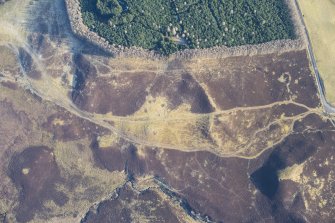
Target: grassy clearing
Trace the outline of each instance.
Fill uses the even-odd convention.
[[[335,0],[325,0],[321,2],[316,0],[298,0],[301,9],[304,15],[304,19],[308,29],[312,43],[318,66],[321,75],[324,82],[327,100],[332,104],[335,105],[335,92],[334,88],[335,84],[335,64],[334,62],[335,54]]]
[[[223,45],[228,46],[235,46],[247,44],[256,44],[279,39],[289,39],[294,38],[294,29],[290,18],[289,11],[283,0],[262,0],[256,1],[246,0],[146,0],[80,0],[83,19],[85,24],[93,31],[98,33],[112,44],[124,46],[128,47],[133,46],[137,46],[147,49],[158,51],[166,55],[183,49],[206,48]]]

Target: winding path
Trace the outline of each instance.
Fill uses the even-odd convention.
[[[281,142],[290,132],[293,128],[294,122],[312,113],[323,115],[321,109],[314,110],[303,105],[290,101],[283,101],[276,103],[260,106],[237,108],[227,111],[220,111],[213,113],[202,115],[186,114],[176,117],[172,116],[162,119],[148,118],[142,117],[126,118],[115,116],[110,117],[98,115],[83,111],[77,108],[67,96],[69,89],[58,87],[59,83],[49,75],[46,66],[50,66],[50,64],[45,64],[43,59],[31,47],[27,42],[26,37],[23,33],[17,32],[16,26],[10,26],[13,35],[9,37],[14,38],[16,44],[9,44],[12,51],[19,55],[18,49],[23,48],[32,58],[37,70],[41,72],[41,79],[37,80],[29,79],[27,75],[20,76],[18,80],[28,89],[45,100],[49,101],[63,108],[76,116],[94,123],[107,129],[119,136],[131,142],[147,146],[181,150],[188,151],[198,151],[206,150],[215,153],[219,156],[249,158],[253,158],[272,146]],[[294,104],[301,107],[305,107],[306,111],[298,115],[284,119],[274,119],[265,126],[254,129],[249,140],[244,142],[237,142],[233,141],[231,145],[213,142],[209,140],[197,141],[198,137],[197,132],[188,131],[188,125],[175,125],[175,129],[170,130],[173,132],[178,130],[183,136],[183,143],[176,141],[174,143],[166,142],[156,135],[156,133],[148,134],[146,129],[150,128],[158,130],[162,129],[158,126],[170,126],[174,123],[182,123],[187,121],[188,124],[194,126],[205,117],[213,121],[216,115],[227,116],[233,111],[247,111],[267,108],[270,110],[275,104]],[[267,133],[272,124],[278,124],[282,127],[288,123],[288,131],[275,137],[272,145],[263,145],[262,139],[257,136]],[[326,115],[330,115],[331,113],[335,113],[335,109],[328,104],[324,96],[321,83],[321,80],[317,71],[316,65],[313,53],[309,44],[309,51],[315,71],[319,91],[322,104]],[[58,55],[57,52],[62,52],[62,45],[50,45],[56,49],[53,53],[54,56]],[[249,148],[254,147],[259,149],[245,155],[244,152]],[[126,127],[132,126],[136,123],[136,128],[132,128],[130,132],[126,131]],[[71,34],[64,32],[67,38],[71,38]],[[225,150],[225,148],[235,148],[235,151]],[[235,132],[247,133],[239,130]],[[186,137],[189,142],[185,143]],[[63,45],[67,45],[66,40]],[[165,125],[160,124],[165,121]],[[55,10],[63,9],[60,7]],[[185,129],[176,129],[181,127]],[[308,35],[306,28],[305,33]],[[196,146],[193,142],[197,142]],[[68,48],[63,48],[68,51]],[[10,78],[11,76],[5,78]]]

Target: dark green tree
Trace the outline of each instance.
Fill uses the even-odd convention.
[[[119,0],[97,0],[97,4],[96,5],[101,15],[108,16],[119,16],[122,12],[122,7],[118,1]]]
[[[83,19],[85,24],[93,31],[104,38],[112,44],[128,47],[135,46],[157,51],[163,54],[167,55],[183,49],[206,48],[223,45],[228,46],[237,46],[247,44],[257,44],[279,39],[291,39],[295,38],[295,33],[288,7],[283,0],[179,0],[80,0]]]

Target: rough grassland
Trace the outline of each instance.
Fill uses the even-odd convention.
[[[116,46],[123,46],[127,47],[136,46],[151,50],[155,50],[165,54],[170,54],[182,49],[208,48],[215,46],[236,46],[248,44],[255,44],[267,42],[280,39],[290,39],[294,38],[294,30],[287,5],[281,0],[242,1],[240,0],[177,0],[173,1],[157,0],[122,0],[80,0],[84,23],[93,31],[97,33]]]
[[[323,80],[326,93],[327,100],[333,105],[335,105],[335,92],[334,88],[335,82],[335,65],[334,61],[335,53],[335,0],[325,0],[321,2],[316,0],[299,0],[299,4],[304,15],[304,19],[306,23],[311,39],[319,70]]]

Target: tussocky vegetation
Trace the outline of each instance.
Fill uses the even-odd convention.
[[[157,51],[165,55],[184,49],[207,48],[215,46],[237,46],[247,44],[256,44],[281,39],[292,39],[295,37],[293,25],[290,16],[289,9],[283,0],[167,0],[80,0],[82,15],[85,24],[92,30],[115,46],[126,46],[124,47],[136,46],[151,50]]]

